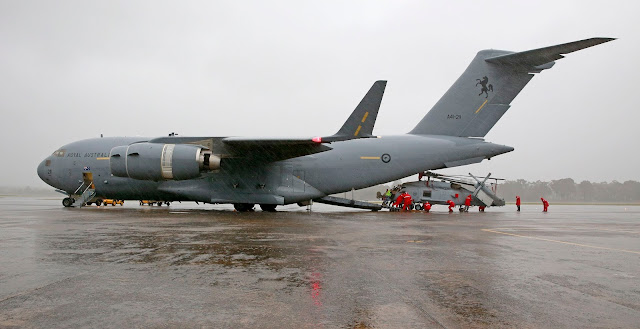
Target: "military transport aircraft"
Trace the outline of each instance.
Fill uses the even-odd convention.
[[[83,205],[86,201],[100,199],[190,201],[233,204],[238,211],[249,211],[258,203],[263,211],[274,211],[276,206],[322,199],[328,195],[371,186],[403,178],[424,171],[472,164],[511,151],[512,147],[487,142],[482,139],[509,108],[512,101],[536,73],[552,67],[565,54],[613,40],[609,38],[592,38],[584,40],[521,52],[494,50],[481,50],[460,77],[417,125],[408,134],[392,136],[374,136],[373,130],[386,83],[380,80],[375,83],[337,133],[326,137],[302,138],[186,137],[173,136],[153,138],[129,137],[87,139],[62,146],[40,164],[37,171],[42,180],[68,196],[63,199],[63,206]]]

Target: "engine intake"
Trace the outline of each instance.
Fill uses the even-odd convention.
[[[199,177],[201,173],[220,169],[220,158],[212,154],[210,150],[195,145],[181,144],[138,143],[125,146],[119,146],[112,149],[110,155],[111,174],[118,177],[127,177],[140,180],[185,180]]]

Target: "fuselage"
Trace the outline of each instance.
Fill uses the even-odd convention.
[[[83,140],[64,145],[41,163],[38,168],[38,174],[47,184],[72,195],[86,179],[89,173],[94,185],[97,197],[132,200],[197,201],[211,203],[289,204],[322,197],[327,195],[371,186],[403,178],[423,171],[474,163],[496,155],[512,151],[511,147],[489,143],[479,139],[445,136],[423,135],[407,135],[355,139],[327,144],[332,150],[280,161],[264,163],[223,158],[220,170],[204,173],[198,178],[178,181],[172,180],[140,180],[112,175],[110,167],[111,150],[115,147],[152,140],[144,137],[120,138],[99,138]]]

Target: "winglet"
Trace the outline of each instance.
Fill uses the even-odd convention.
[[[337,133],[331,136],[321,138],[322,142],[332,142],[352,139],[373,137],[372,133],[377,116],[379,110],[386,85],[386,81],[379,80],[375,82],[367,93]]]

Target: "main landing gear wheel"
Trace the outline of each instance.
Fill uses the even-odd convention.
[[[64,207],[71,207],[73,203],[73,200],[71,198],[67,197],[62,200],[62,203]]]
[[[99,199],[95,201],[96,205],[97,206],[101,206],[102,204],[102,200]]]
[[[254,204],[240,203],[238,204],[234,204],[234,207],[236,211],[241,212],[245,212],[253,210]]]
[[[260,204],[260,208],[265,212],[276,212],[276,209],[277,205],[271,204]]]
[[[423,209],[422,205],[418,204],[416,204],[414,209],[420,211],[424,210]]]

